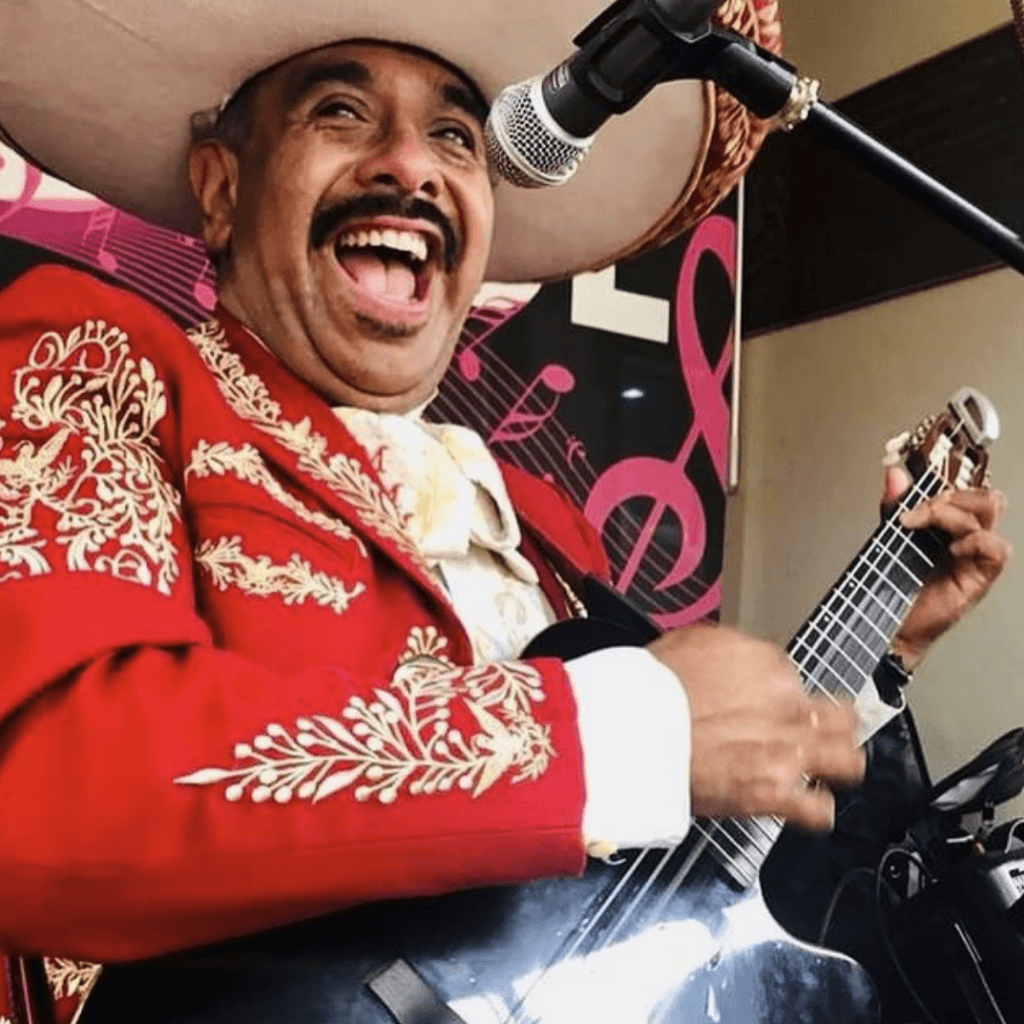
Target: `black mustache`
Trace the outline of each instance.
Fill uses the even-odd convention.
[[[448,218],[433,204],[415,197],[402,197],[388,192],[367,192],[332,204],[317,212],[313,218],[310,231],[311,246],[315,249],[321,247],[345,221],[359,218],[377,216],[392,216],[408,219],[421,219],[435,225],[442,234],[441,260],[447,273],[453,270],[461,254],[461,247],[455,231]]]

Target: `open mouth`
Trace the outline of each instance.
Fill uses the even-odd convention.
[[[438,260],[440,242],[428,232],[390,228],[367,227],[343,230],[335,237],[334,250],[336,261],[358,291],[370,298],[389,306],[412,308],[421,306],[427,298]]]

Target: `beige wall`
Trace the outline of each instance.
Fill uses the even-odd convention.
[[[1010,0],[838,0],[781,0],[786,57],[804,74],[821,79],[825,98],[835,99],[1011,20]]]
[[[991,596],[933,652],[918,674],[910,696],[934,779],[958,767],[1003,731],[1024,724],[1024,277],[1005,270],[748,341],[744,350],[741,488],[730,504],[727,547],[725,619],[784,644],[854,554],[875,524],[883,441],[936,410],[960,384],[973,384],[991,397],[1002,416],[1003,438],[993,450],[993,476],[1012,504],[1004,529],[1020,554]],[[848,90],[1009,20],[1009,0],[893,0],[865,2],[791,0],[785,8],[792,58]],[[1001,817],[1024,814],[1024,797],[1001,808]]]

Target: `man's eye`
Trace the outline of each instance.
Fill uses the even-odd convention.
[[[340,100],[330,100],[318,107],[316,111],[317,116],[330,118],[351,119],[357,119],[359,115],[354,106],[346,101]]]
[[[438,137],[451,141],[471,152],[476,151],[476,139],[472,132],[463,127],[455,125],[449,125],[442,128],[436,133]]]

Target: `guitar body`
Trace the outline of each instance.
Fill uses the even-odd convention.
[[[144,1019],[150,1024],[391,1024],[396,1020],[365,982],[399,958],[412,967],[440,1003],[446,1004],[467,1024],[696,1024],[873,1024],[879,1019],[876,995],[868,975],[851,959],[792,940],[772,919],[757,887],[744,890],[692,838],[676,849],[631,853],[616,865],[594,861],[581,879],[556,879],[427,899],[376,904],[177,958],[105,969],[87,1005],[80,1024],[120,1024]]]

